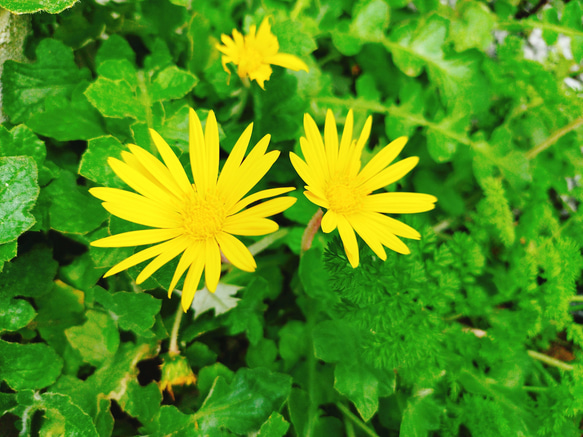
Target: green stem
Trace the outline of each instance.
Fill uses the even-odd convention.
[[[525,154],[528,159],[534,159],[537,155],[551,146],[563,136],[579,127],[583,124],[583,117],[579,117],[581,118],[576,119],[567,125],[551,134],[548,138]]]
[[[548,365],[559,368],[566,371],[572,371],[574,367],[572,365],[568,364],[556,359],[549,356],[532,350],[528,350],[527,352],[530,357],[540,361]]]
[[[523,386],[522,389],[526,391],[536,393],[548,391],[551,388],[547,387],[528,386]]]
[[[318,407],[316,404],[316,396],[314,388],[316,385],[316,370],[317,360],[316,360],[312,333],[315,326],[316,312],[315,305],[310,305],[306,315],[307,323],[307,332],[309,332],[308,341],[307,365],[308,371],[308,394],[309,398],[308,417],[305,435],[307,437],[312,437],[318,416]]]
[[[583,295],[574,295],[576,296],[572,296],[571,299],[572,302],[583,302]]]
[[[311,0],[297,0],[292,11],[290,13],[290,18],[292,21],[296,20],[301,11],[309,5],[310,1]]]
[[[184,312],[181,305],[179,303],[172,330],[170,340],[170,344],[168,352],[169,356],[175,356],[180,354],[180,351],[178,347],[178,335],[179,329],[181,322],[182,317]]]
[[[551,31],[555,32],[560,33],[567,36],[576,36],[581,37],[583,36],[583,32],[570,28],[562,26],[544,22],[539,22],[531,20],[515,20],[517,21],[500,22],[496,25],[501,29],[524,28],[528,28],[532,29],[537,28]]]
[[[335,404],[340,411],[341,411],[344,416],[350,420],[358,427],[368,435],[372,437],[378,437],[378,435],[364,423],[355,415],[343,404],[340,401]]]
[[[259,253],[264,250],[276,241],[284,237],[289,233],[288,229],[280,229],[273,233],[268,235],[260,240],[249,246],[248,248],[252,255],[255,255]]]

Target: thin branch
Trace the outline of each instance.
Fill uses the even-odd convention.
[[[542,362],[548,365],[562,369],[568,371],[572,371],[574,367],[572,365],[568,364],[556,359],[549,356],[532,350],[528,350],[527,352],[530,357]]]
[[[548,148],[561,138],[561,137],[583,125],[583,117],[581,117],[576,119],[569,124],[551,134],[548,138],[525,154],[528,159],[533,159],[540,153]]]
[[[372,437],[380,437],[371,429],[360,419],[349,410],[345,405],[340,402],[338,402],[335,404],[345,417],[352,421],[356,426],[362,430],[368,435]]]

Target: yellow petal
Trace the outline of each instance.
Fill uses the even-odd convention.
[[[195,111],[190,107],[189,114],[189,146],[190,160],[193,178],[196,187],[199,192],[206,193],[208,187],[205,184],[208,179],[207,174],[206,147],[201,123],[199,118]]]
[[[321,228],[324,233],[329,233],[333,231],[338,225],[338,215],[333,211],[328,210],[325,214],[322,219],[321,224]]]
[[[150,128],[150,134],[160,154],[170,173],[178,185],[184,193],[188,193],[192,190],[190,181],[187,176],[181,163],[165,140],[154,130]]]
[[[176,237],[183,232],[179,229],[149,229],[145,230],[131,231],[107,237],[91,242],[90,245],[96,247],[129,247],[157,243]]]
[[[379,173],[361,185],[366,191],[371,192],[384,187],[402,178],[416,166],[419,160],[419,157],[409,157],[394,164]]]
[[[235,237],[224,232],[217,235],[216,239],[224,255],[229,261],[231,263],[243,271],[254,272],[257,266],[253,257],[246,246]]]
[[[355,214],[348,217],[349,223],[353,228],[360,236],[363,240],[373,251],[381,260],[386,260],[387,256],[382,244],[381,240],[377,234],[370,228],[369,223],[366,219],[363,219],[361,215]]]
[[[106,202],[102,203],[103,207],[112,214],[118,217],[128,221],[146,226],[161,228],[178,228],[181,224],[180,217],[177,213],[165,209],[149,199],[143,197],[136,194],[134,199],[128,195],[124,202]],[[126,193],[130,195],[135,193]]]
[[[213,239],[207,239],[206,242],[205,265],[205,283],[209,291],[215,292],[218,283],[220,278],[221,268],[221,256],[218,243]]]
[[[136,279],[136,284],[141,284],[160,268],[169,262],[185,250],[187,246],[187,237],[180,237],[172,240],[170,245],[159,255],[146,266],[140,273]]]
[[[252,122],[240,136],[228,157],[222,169],[217,182],[217,189],[221,191],[225,189],[225,186],[231,186],[238,182],[232,177],[240,166],[242,162],[248,146],[252,134],[253,124]]]
[[[326,158],[326,154],[324,148],[324,144],[320,133],[316,124],[309,114],[305,114],[304,119],[304,127],[306,135],[306,138],[300,138],[300,146],[305,160],[309,167],[313,168],[316,173],[320,174],[326,179],[329,175],[329,170]]]
[[[169,195],[168,191],[162,189],[139,172],[124,162],[110,157],[107,161],[116,174],[133,189],[144,196],[156,201],[169,208],[173,208],[177,204],[178,200],[175,196]]]
[[[371,130],[372,126],[372,116],[369,116],[366,121],[355,147],[353,147],[349,156],[348,171],[351,176],[356,176],[360,169],[361,163],[361,159],[362,151],[370,135]]]
[[[218,127],[214,111],[210,110],[207,117],[205,129],[205,136],[207,167],[207,187],[211,187],[216,185],[219,166],[219,136]]]
[[[181,188],[166,166],[151,154],[142,148],[138,146],[130,144],[128,146],[139,163],[152,175],[159,181],[161,186],[165,187],[168,191],[176,193],[181,192]]]
[[[170,298],[172,292],[175,288],[178,282],[188,267],[190,267],[196,259],[203,257],[204,253],[204,244],[201,242],[191,242],[190,244],[183,254],[178,264],[168,289],[168,297]]]
[[[228,217],[226,223],[232,220],[252,218],[261,218],[266,217],[280,213],[294,204],[298,200],[293,197],[280,197],[278,198],[269,200],[245,210],[235,215]]]
[[[260,87],[264,90],[264,82],[270,79],[272,72],[272,68],[267,64],[261,64],[259,67],[252,71],[247,71],[242,68],[243,64],[239,64],[238,74],[242,78],[248,75],[251,80],[256,80]]]
[[[325,131],[324,135],[325,141],[325,149],[330,173],[334,172],[337,164],[339,147],[338,134],[336,122],[332,112],[329,108],[327,111],[325,123]]]
[[[319,175],[313,172],[311,168],[298,156],[294,153],[290,151],[290,160],[294,168],[302,180],[309,186],[320,185],[324,182],[321,174]]]
[[[304,71],[309,72],[309,69],[306,63],[296,56],[289,54],[282,53],[278,53],[265,59],[265,62],[268,62],[269,64],[276,65],[295,71],[303,70]]]
[[[232,218],[227,219],[223,227],[223,231],[230,234],[242,236],[256,236],[265,235],[277,231],[279,227],[278,227],[277,223],[270,219],[253,217],[254,218],[247,218],[243,219],[239,218],[234,219]]]
[[[127,258],[121,262],[117,264],[105,273],[104,277],[110,276],[134,266],[140,263],[156,256],[166,251],[170,247],[175,243],[171,240],[143,250]]]
[[[434,209],[437,198],[429,194],[400,192],[392,192],[390,193],[382,193],[370,195],[364,199],[363,208],[368,211],[372,211],[382,213],[392,213],[396,214],[409,213],[416,213],[425,212]]]
[[[187,273],[182,292],[181,304],[184,312],[185,312],[190,308],[195,294],[198,288],[199,283],[201,278],[204,266],[205,257],[199,257],[195,258],[189,269],[188,273]]]
[[[337,163],[339,169],[347,169],[349,162],[348,160],[350,153],[352,143],[353,127],[353,112],[351,108],[348,113],[346,118],[344,127],[341,139],[338,158],[338,165]]]
[[[353,229],[350,225],[346,218],[340,215],[337,215],[338,219],[338,230],[348,259],[352,267],[354,268],[358,267],[359,263],[359,252],[357,240]]]
[[[304,195],[314,204],[327,209],[329,208],[329,204],[327,200],[321,197],[310,191],[304,191]]]
[[[400,137],[392,142],[375,155],[363,169],[358,176],[360,181],[365,182],[390,165],[391,163],[398,155],[402,150],[406,144],[408,139],[407,137]]]
[[[227,215],[232,215],[238,212],[252,203],[266,198],[278,196],[290,192],[296,189],[292,187],[283,187],[281,188],[276,188],[264,190],[255,193],[243,199],[238,202],[229,210],[228,209]]]

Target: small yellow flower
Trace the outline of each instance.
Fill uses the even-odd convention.
[[[354,269],[359,265],[359,254],[355,231],[380,259],[386,260],[385,246],[399,253],[407,254],[411,251],[397,236],[420,240],[420,234],[409,226],[382,213],[417,213],[432,210],[438,198],[427,194],[399,192],[370,194],[404,177],[418,163],[419,157],[410,157],[390,165],[406,144],[407,138],[402,136],[392,142],[375,155],[365,167],[361,169],[361,154],[371,130],[372,117],[368,117],[358,140],[353,141],[353,113],[349,111],[339,145],[336,122],[332,112],[328,110],[325,123],[324,142],[315,121],[306,113],[304,120],[304,126],[307,138],[301,137],[300,144],[305,161],[293,153],[289,156],[295,169],[307,185],[304,194],[313,203],[327,209],[321,223],[322,231],[328,233],[338,228],[348,259]]]
[[[154,258],[140,273],[136,281],[139,285],[166,263],[182,254],[169,288],[169,297],[184,272],[188,269],[182,293],[182,305],[185,312],[190,307],[204,269],[207,289],[214,292],[218,284],[221,270],[221,252],[232,264],[245,271],[255,271],[256,264],[251,253],[234,235],[253,236],[268,234],[278,230],[278,225],[266,217],[282,212],[296,201],[290,197],[279,197],[244,210],[249,205],[259,200],[287,193],[294,188],[277,188],[264,190],[243,198],[264,176],[279,156],[279,151],[266,152],[270,139],[269,134],[262,138],[243,161],[252,132],[252,124],[247,127],[235,145],[219,175],[219,134],[214,111],[209,112],[204,133],[196,112],[190,109],[190,161],[194,184],[190,181],[178,158],[158,133],[151,129],[150,134],[164,163],[137,145],[129,145],[130,152],[122,152],[123,161],[109,157],[108,162],[116,174],[137,193],[111,188],[91,188],[90,193],[103,201],[103,205],[110,213],[128,221],[154,228],[123,233],[95,241],[90,244],[99,247],[125,247],[155,244],[133,255],[111,268],[104,276],[110,276],[144,261]]]
[[[230,73],[226,64],[231,62],[237,65],[237,73],[241,79],[248,77],[252,80],[256,80],[260,87],[264,89],[264,82],[270,78],[272,71],[270,65],[276,65],[296,71],[303,70],[308,72],[308,66],[299,58],[291,54],[279,53],[279,44],[277,38],[271,31],[270,24],[268,18],[264,18],[257,31],[255,25],[251,26],[248,35],[244,36],[235,28],[232,33],[232,38],[224,34],[220,37],[224,45],[217,44],[216,48],[223,54],[222,63],[225,70]]]

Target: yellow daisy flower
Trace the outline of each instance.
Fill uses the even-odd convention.
[[[386,260],[385,246],[399,253],[407,254],[411,251],[398,237],[420,239],[420,234],[409,226],[382,213],[417,213],[432,210],[438,198],[427,194],[399,192],[370,194],[404,177],[419,161],[419,157],[410,157],[390,165],[406,144],[407,138],[402,136],[392,142],[375,155],[365,167],[361,169],[361,154],[371,132],[372,118],[369,116],[357,141],[353,141],[353,112],[349,110],[339,145],[336,122],[332,112],[328,110],[325,123],[324,142],[315,121],[307,114],[303,117],[306,136],[299,139],[305,161],[291,152],[290,157],[293,166],[307,185],[304,194],[313,203],[328,210],[321,220],[321,228],[326,234],[338,228],[348,259],[354,269],[359,265],[359,253],[355,230],[380,259]]]
[[[150,128],[151,137],[164,163],[142,148],[135,145],[129,145],[130,152],[122,152],[123,161],[109,157],[108,162],[116,174],[137,193],[106,187],[89,189],[92,195],[104,201],[103,205],[110,213],[128,221],[154,228],[123,233],[95,241],[90,244],[97,247],[124,247],[155,244],[133,255],[111,268],[104,276],[110,276],[149,259],[154,258],[140,273],[136,281],[139,285],[166,263],[182,254],[169,288],[169,297],[184,272],[188,269],[182,293],[182,306],[185,312],[191,304],[203,271],[207,288],[214,292],[218,284],[221,270],[221,252],[232,264],[245,271],[255,271],[256,263],[246,246],[232,235],[254,236],[272,233],[278,229],[278,225],[266,217],[282,212],[296,201],[290,197],[280,197],[243,210],[249,205],[259,200],[287,193],[294,188],[277,188],[264,190],[243,198],[267,172],[279,156],[279,151],[266,152],[270,139],[269,134],[262,138],[243,161],[252,134],[252,124],[248,126],[238,140],[219,174],[219,134],[214,111],[209,112],[204,133],[196,112],[190,109],[190,160],[194,184],[190,181],[178,158],[158,133]]]
[[[224,34],[221,35],[221,40],[224,45],[217,44],[216,48],[223,54],[222,63],[226,72],[230,73],[226,64],[231,62],[237,65],[237,73],[242,80],[248,77],[252,80],[256,80],[260,87],[264,90],[264,82],[270,78],[272,71],[270,65],[276,65],[296,71],[303,70],[308,72],[308,66],[299,58],[291,54],[279,53],[279,44],[276,36],[272,33],[268,18],[264,18],[257,31],[255,25],[251,26],[248,35],[244,36],[235,28],[232,33],[232,38]]]

